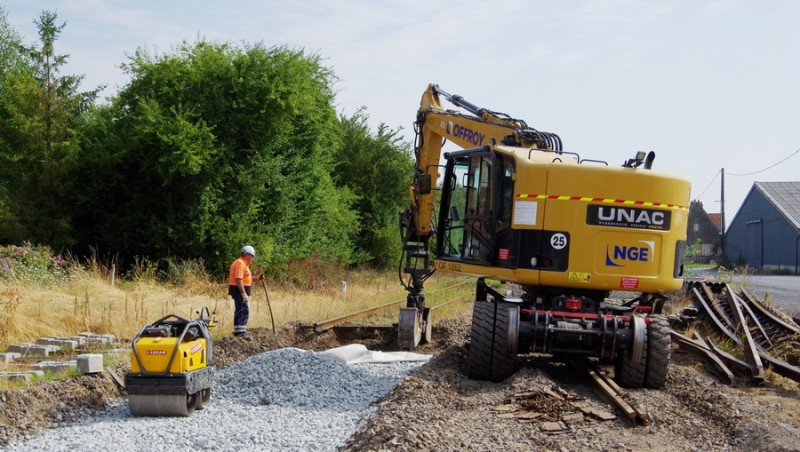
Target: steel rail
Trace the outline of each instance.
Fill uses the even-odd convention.
[[[696,288],[693,288],[692,291],[695,296],[695,298],[701,305],[705,311],[705,314],[712,320],[718,331],[734,342],[739,346],[741,343],[741,339],[728,329],[717,316],[710,306],[710,302],[706,300]]]
[[[752,372],[752,376],[754,380],[761,381],[765,379],[764,367],[757,349],[757,346],[747,325],[747,321],[740,307],[738,298],[734,293],[729,293],[728,299],[737,322],[742,327],[741,330],[742,347],[749,362],[753,364],[754,368]]]
[[[756,339],[763,348],[766,344],[766,349],[770,349],[773,345],[769,335],[747,301],[740,297],[740,306],[744,308],[748,313],[750,321],[755,324],[755,329],[751,327],[750,329],[752,333],[756,334]],[[733,295],[734,291],[727,284],[726,286],[729,296]]]
[[[771,370],[786,377],[800,381],[800,369],[770,354],[769,350],[783,339],[799,334],[800,328],[775,314],[765,305],[744,291],[738,296],[725,284],[727,296],[715,296],[704,281],[693,286],[691,292],[696,303],[700,305],[716,331],[734,342],[742,348],[748,360],[748,366],[754,381],[764,381],[764,367],[768,366]],[[718,317],[727,316],[726,312],[731,312],[730,322],[724,322]],[[740,336],[737,331],[741,327]],[[709,350],[718,354],[717,350]],[[729,329],[725,324],[731,325]]]
[[[397,300],[391,301],[378,306],[367,308],[322,321],[314,324],[314,332],[321,333],[328,330],[332,327],[356,318],[360,317],[379,311],[386,308],[394,306],[406,301],[406,298],[402,298]],[[435,290],[430,292],[428,295],[459,287],[472,282],[463,282]]]
[[[601,393],[605,395],[610,401],[620,409],[634,426],[645,426],[651,424],[651,417],[646,411],[642,409],[630,394],[619,386],[607,373],[601,370],[592,362],[585,358],[564,358],[565,362],[573,368],[585,373],[593,382]]]
[[[800,327],[791,324],[771,311],[768,307],[751,295],[744,289],[741,292],[741,298],[753,308],[771,321],[792,334],[800,333]]]

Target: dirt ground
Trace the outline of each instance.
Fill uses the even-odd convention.
[[[468,450],[497,451],[538,449],[559,451],[618,450],[647,451],[800,450],[800,385],[776,375],[760,388],[743,384],[735,388],[723,385],[690,355],[674,354],[667,385],[661,390],[638,389],[629,391],[636,402],[650,414],[652,421],[648,426],[635,426],[597,394],[583,376],[566,365],[545,356],[530,357],[512,377],[501,383],[478,382],[466,378],[466,348],[456,342],[436,355],[423,369],[406,379],[383,401],[380,413],[368,421],[347,443],[345,450]],[[617,420],[601,422],[584,418],[565,423],[566,429],[555,433],[543,432],[545,420],[521,421],[498,410],[506,405],[510,397],[521,392],[549,392],[569,395],[597,409],[617,414]],[[467,319],[451,324],[450,329],[463,337],[468,329]],[[563,407],[552,419],[576,410],[570,407]]]
[[[561,451],[594,450],[746,451],[755,450],[800,450],[800,385],[776,375],[759,387],[743,383],[736,387],[724,386],[690,355],[674,353],[667,386],[660,390],[630,390],[635,401],[650,414],[652,421],[648,426],[632,426],[628,419],[598,395],[581,375],[564,364],[546,356],[530,356],[512,377],[501,383],[478,382],[466,378],[466,349],[464,345],[469,318],[442,320],[434,329],[435,343],[423,346],[416,351],[435,355],[430,362],[406,379],[378,403],[378,411],[348,441],[343,450],[469,450],[498,451],[538,449]],[[96,376],[84,376],[61,382],[40,382],[19,390],[0,391],[0,446],[41,429],[56,427],[77,417],[92,416],[92,409],[101,408],[121,393],[106,373]],[[349,343],[362,343],[375,350],[395,350],[394,335],[391,331],[367,328],[339,333],[330,331],[320,335],[299,325],[288,325],[274,334],[269,330],[253,330],[251,340],[225,338],[214,342],[215,365],[223,366],[264,351],[290,346],[307,349],[321,350]],[[553,406],[552,401],[528,408],[533,413],[550,410],[543,417],[521,421],[504,411],[512,395],[522,393],[556,393],[599,411],[616,415],[616,419],[600,422],[576,415],[572,404]],[[570,419],[558,433],[545,433],[548,419]]]

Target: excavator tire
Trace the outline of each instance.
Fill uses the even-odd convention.
[[[619,354],[616,362],[615,371],[615,379],[618,385],[625,388],[640,388],[644,387],[646,374],[649,349],[647,342],[650,342],[645,334],[643,337],[644,346],[642,352],[641,360],[637,363],[632,363],[634,346],[632,344]]]
[[[663,387],[666,382],[668,373],[668,368],[670,361],[671,347],[670,327],[667,318],[661,315],[655,315],[650,317],[652,321],[648,328],[647,366],[644,383],[645,387],[657,389]]]
[[[468,364],[468,373],[470,378],[478,380],[502,381],[514,373],[515,368],[517,333],[518,324],[514,319],[518,319],[518,307],[506,303],[476,302],[473,308]]]

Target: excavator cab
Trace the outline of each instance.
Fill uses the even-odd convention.
[[[448,213],[440,216],[438,230],[445,232],[437,237],[436,252],[438,259],[456,262],[512,267],[517,254],[514,250],[516,236],[511,228],[514,190],[514,160],[512,156],[504,155],[490,151],[486,147],[446,155],[447,162],[442,190],[441,212]]]

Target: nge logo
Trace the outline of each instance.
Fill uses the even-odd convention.
[[[625,263],[636,262],[648,262],[652,261],[655,250],[655,243],[651,241],[645,241],[641,240],[638,242],[645,244],[646,246],[613,245],[613,250],[611,245],[607,245],[606,256],[606,265],[613,267],[626,267]]]

